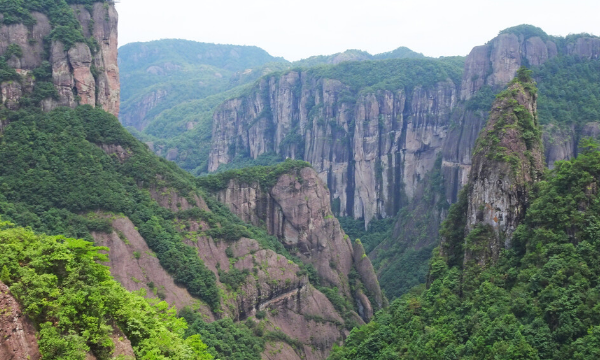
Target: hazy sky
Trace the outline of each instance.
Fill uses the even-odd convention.
[[[259,46],[275,56],[281,56],[289,60],[296,60],[314,55],[330,54],[350,49],[364,50],[373,54],[392,50],[400,46],[405,46],[429,56],[467,55],[473,46],[483,44],[497,35],[501,29],[525,23],[540,27],[552,35],[586,32],[600,36],[600,0],[428,0],[415,1],[401,0],[306,0],[302,1],[290,0],[122,0],[117,6],[120,17],[120,45],[132,42],[171,38],[179,38],[204,42]]]

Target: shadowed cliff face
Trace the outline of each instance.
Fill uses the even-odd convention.
[[[544,41],[538,36],[525,38],[521,35],[508,33],[500,35],[485,45],[476,47],[466,59],[462,81],[456,84],[450,79],[432,84],[393,91],[382,90],[357,92],[342,81],[315,76],[309,71],[293,71],[282,75],[263,78],[248,95],[225,102],[214,112],[212,144],[209,161],[209,171],[214,171],[238,157],[256,158],[264,153],[277,153],[284,157],[303,159],[311,163],[330,190],[331,201],[335,215],[364,218],[367,225],[372,218],[393,216],[414,198],[425,175],[432,170],[437,157],[441,154],[447,202],[456,202],[458,191],[466,183],[472,162],[471,155],[477,136],[486,123],[488,109],[475,109],[467,102],[485,86],[490,86],[495,93],[512,81],[520,65],[538,66],[560,54],[577,56],[586,59],[597,59],[600,53],[600,39],[581,37],[559,47],[552,40]],[[544,137],[550,165],[556,160],[576,156],[574,147],[565,148],[564,142],[575,142],[581,134],[561,134],[571,139],[556,141]]]
[[[87,38],[94,38],[99,47],[92,49],[85,43],[75,43],[69,50],[60,41],[52,41],[49,45],[49,57],[45,59],[44,39],[50,35],[52,29],[48,16],[34,11],[32,15],[36,22],[31,28],[23,24],[1,25],[0,30],[0,55],[5,55],[10,45],[18,45],[22,51],[22,56],[12,55],[7,59],[9,66],[13,67],[22,77],[22,82],[1,83],[3,103],[10,109],[17,109],[19,100],[24,93],[30,93],[35,83],[32,71],[42,65],[44,61],[49,61],[52,72],[52,81],[58,93],[58,99],[48,98],[42,101],[42,108],[47,111],[60,106],[73,107],[86,104],[102,107],[106,111],[118,117],[119,109],[119,73],[117,61],[118,33],[118,16],[113,4],[96,2],[93,6],[91,12],[83,5],[72,5],[75,16],[81,25],[83,34]]]
[[[352,90],[338,80],[314,78],[303,72],[291,72],[280,77],[264,78],[250,96],[227,101],[215,112],[213,126],[213,142],[209,162],[209,171],[215,171],[219,165],[228,163],[241,154],[247,154],[253,158],[268,152],[275,152],[289,158],[301,158],[311,163],[323,181],[327,183],[336,215],[363,218],[368,222],[375,216],[392,217],[402,204],[402,193],[411,198],[418,182],[432,167],[444,141],[452,109],[456,106],[457,92],[455,84],[449,79],[426,88],[417,86],[408,94],[401,90],[395,92],[387,91],[357,95],[355,100],[346,101]]]
[[[218,192],[217,197],[220,201],[229,206],[230,210],[244,220],[258,226],[265,225],[269,233],[276,236],[304,262],[313,265],[321,279],[323,285],[340,289],[343,294],[357,303],[362,318],[367,321],[372,317],[373,311],[382,308],[384,300],[372,265],[360,243],[352,244],[349,238],[343,232],[337,220],[332,214],[329,202],[329,193],[315,171],[310,168],[304,168],[294,173],[281,175],[275,185],[270,189],[262,189],[258,183],[246,184],[234,179],[230,180],[227,188]],[[357,292],[352,293],[349,275],[352,269],[356,269],[360,279],[371,298]]]

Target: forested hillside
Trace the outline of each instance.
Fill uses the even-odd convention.
[[[198,335],[184,337],[187,326],[185,319],[177,317],[176,310],[163,301],[148,301],[139,294],[128,292],[112,278],[108,267],[98,262],[108,262],[108,257],[102,253],[105,248],[95,247],[91,242],[58,236],[39,235],[30,230],[0,220],[0,282],[10,286],[10,293],[18,300],[27,316],[38,330],[37,341],[42,359],[61,359],[80,360],[87,359],[91,353],[98,359],[108,359],[116,351],[121,358],[168,359],[208,360],[213,358]],[[10,359],[13,354],[3,353],[4,343],[0,352]],[[23,349],[16,348],[15,352],[20,355]],[[3,312],[11,310],[3,307]]]
[[[390,359],[394,358],[453,359],[590,359],[598,357],[598,339],[600,320],[597,315],[599,256],[600,246],[598,234],[598,193],[596,185],[600,178],[600,155],[597,142],[587,141],[582,144],[583,151],[577,159],[557,162],[555,169],[545,174],[542,180],[529,186],[530,195],[529,204],[524,220],[508,238],[508,242],[494,258],[495,232],[484,222],[487,215],[468,216],[468,211],[478,202],[476,182],[484,180],[478,170],[471,173],[469,184],[457,204],[452,206],[441,232],[443,240],[431,261],[427,284],[416,288],[393,302],[390,308],[379,313],[371,323],[352,332],[343,348],[335,349],[331,359]],[[515,105],[523,101],[517,87],[500,94],[496,101],[502,112],[493,128],[497,130],[505,126],[506,132],[493,134],[493,130],[479,140],[478,148],[488,163],[505,161],[516,169],[527,169],[527,165],[511,160],[517,153],[489,142],[498,136],[505,138],[517,135],[526,141],[535,117],[527,118],[525,109]],[[530,95],[535,96],[537,90],[523,82]],[[521,171],[511,176],[524,176]]]

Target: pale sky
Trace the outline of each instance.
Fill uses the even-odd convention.
[[[244,45],[254,45],[264,49],[274,56],[280,56],[292,61],[315,55],[328,55],[350,49],[359,49],[375,54],[405,46],[429,56],[467,55],[474,46],[483,44],[497,35],[501,29],[525,23],[540,27],[552,36],[584,32],[600,35],[600,0],[431,0],[427,1],[391,0],[306,0],[302,1],[290,0],[122,0],[117,6],[120,17],[119,33],[121,45],[132,42],[171,38],[178,38],[213,43]]]

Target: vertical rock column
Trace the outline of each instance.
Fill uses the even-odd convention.
[[[468,187],[468,203],[464,263],[473,261],[482,266],[492,263],[498,259],[501,249],[510,247],[512,235],[518,225],[523,220],[529,199],[529,192],[533,183],[538,181],[544,170],[543,149],[536,108],[537,90],[526,69],[521,68],[516,79],[497,98],[492,108],[488,122],[478,140],[473,157],[473,165],[470,173]]]

